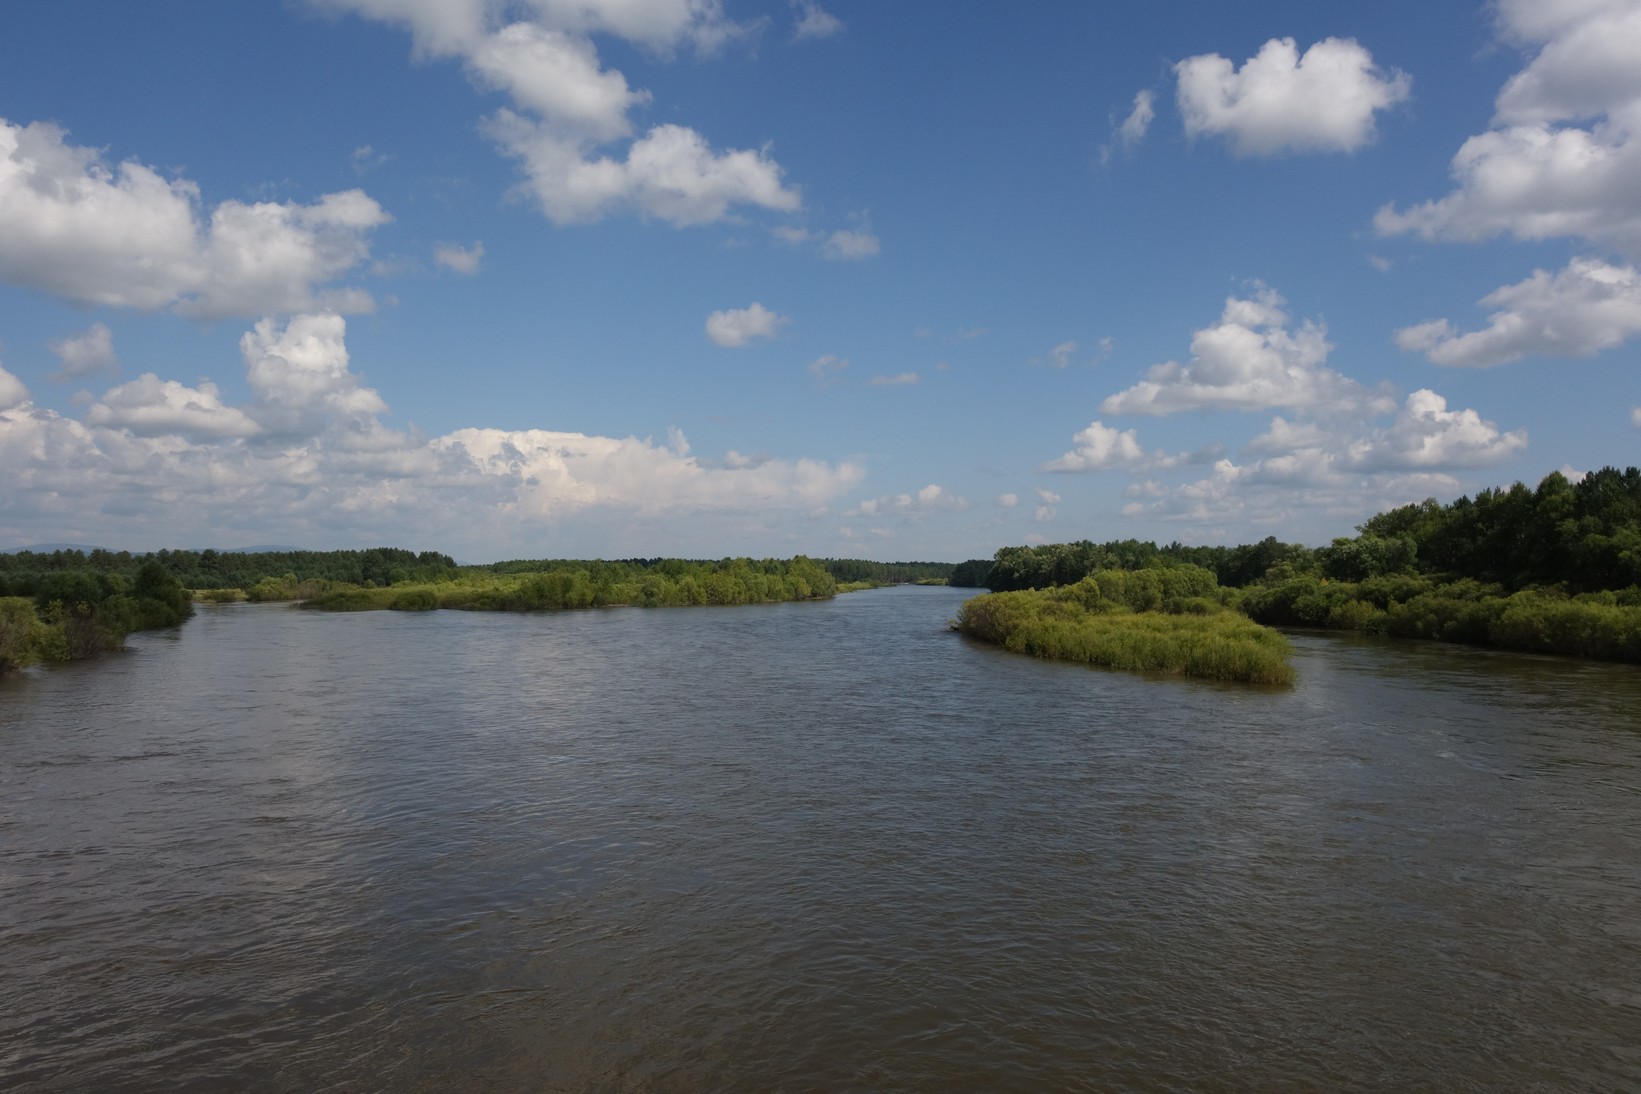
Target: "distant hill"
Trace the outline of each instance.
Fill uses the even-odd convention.
[[[270,545],[251,546],[234,548],[218,548],[218,554],[279,553],[289,553],[310,550],[307,548],[292,546]]]
[[[92,551],[102,549],[95,545],[67,543],[49,543],[23,546],[1,550],[0,553],[13,554],[25,552],[42,553],[48,554],[60,550],[68,551],[77,550],[88,553]]]

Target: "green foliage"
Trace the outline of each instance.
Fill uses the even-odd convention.
[[[33,601],[25,597],[0,597],[0,672],[27,666],[47,656],[44,646],[46,628],[37,615]]]
[[[926,583],[931,581],[948,582],[957,567],[950,563],[924,562],[897,562],[885,563],[860,559],[822,559],[817,562],[837,582],[853,585],[858,588],[865,588],[896,584]]]
[[[1098,571],[1166,571],[1186,566],[1209,573],[1219,587],[1240,587],[1265,576],[1274,567],[1285,564],[1303,571],[1315,568],[1315,552],[1299,545],[1283,544],[1271,537],[1256,544],[1234,547],[1186,547],[1175,542],[1163,547],[1133,539],[1096,544],[1088,541],[1027,547],[1001,547],[984,575],[973,582],[996,591],[1045,588],[1072,584]],[[974,576],[974,564],[964,563],[965,578]]]
[[[361,550],[220,552],[213,550],[162,550],[149,555],[133,555],[127,552],[61,550],[48,553],[22,552],[0,556],[0,595],[36,595],[38,582],[47,574],[83,571],[97,576],[118,575],[131,581],[145,561],[154,561],[186,588],[200,590],[235,588],[249,592],[266,578],[280,578],[288,587],[311,581],[386,586],[398,582],[433,582],[451,579],[458,568],[449,556],[429,551],[417,553],[397,548],[381,547]],[[292,599],[285,596],[266,599]]]
[[[954,567],[947,583],[956,587],[974,588],[987,586],[987,579],[994,563],[989,559],[977,559],[963,562]]]
[[[801,555],[789,560],[726,559],[715,562],[657,559],[619,562],[552,560],[535,562],[513,561],[492,566],[463,568],[453,579],[435,583],[398,585],[391,588],[365,588],[334,583],[304,599],[304,606],[326,610],[423,610],[528,611],[620,606],[654,607],[749,604],[831,598],[838,584],[820,564]],[[254,600],[263,596],[261,583],[249,593]]]
[[[1287,660],[1291,647],[1282,635],[1228,610],[1219,603],[1212,574],[1193,565],[1168,582],[1166,570],[1104,570],[1070,585],[1044,590],[1018,590],[983,594],[964,603],[955,625],[962,633],[1016,652],[1119,669],[1171,673],[1211,679],[1264,684],[1291,684],[1295,675]],[[1170,611],[1157,610],[1168,603]]]
[[[438,605],[437,594],[430,588],[412,588],[396,593],[389,602],[388,609],[399,611],[427,611],[436,609]]]

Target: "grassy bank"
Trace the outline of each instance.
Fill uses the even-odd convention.
[[[1164,571],[1102,571],[1065,587],[984,594],[963,603],[955,626],[961,633],[1020,653],[1123,670],[1169,673],[1208,679],[1283,686],[1294,681],[1287,638],[1225,607],[1212,574],[1193,565]]]
[[[1356,582],[1334,581],[1307,575],[1244,591],[1239,604],[1252,619],[1272,625],[1312,626],[1488,646],[1524,652],[1545,653],[1641,664],[1641,588],[1570,595],[1561,588],[1530,588],[1510,593],[1496,585],[1465,579],[1443,583],[1418,575],[1389,575]]]
[[[403,583],[374,589],[342,584],[317,591],[302,600],[306,607],[331,611],[400,610],[538,611],[615,606],[662,607],[751,604],[831,598],[839,587],[832,577],[814,561],[801,556],[788,560],[727,559],[715,563],[663,560],[644,566],[616,563],[542,563],[540,570],[514,569],[525,564],[509,564],[506,573],[488,567],[463,570],[454,579],[427,583]]]

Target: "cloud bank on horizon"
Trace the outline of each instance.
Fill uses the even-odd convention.
[[[1497,0],[1480,19],[1434,18],[1419,4],[1328,14],[1278,6],[1292,33],[1253,36],[1225,17],[1184,33],[1184,19],[1061,8],[948,16],[930,33],[915,4],[860,13],[819,1],[336,0],[119,14],[94,25],[74,54],[48,45],[84,21],[76,3],[19,14],[0,47],[0,382],[0,546],[71,540],[137,549],[269,542],[438,548],[466,557],[792,554],[964,559],[1013,543],[1088,538],[1326,541],[1384,507],[1574,468],[1634,463],[1641,422],[1641,0]],[[246,71],[297,46],[339,60],[308,86],[250,76],[211,97],[212,75],[167,44],[186,14],[203,49],[232,42]],[[1382,28],[1423,14],[1432,23],[1417,45]]]

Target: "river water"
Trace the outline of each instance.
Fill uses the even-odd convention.
[[[1297,635],[1298,686],[1281,692],[1139,677],[1032,660],[974,644],[945,630],[961,591],[902,587],[796,606],[510,615],[299,612],[282,606],[205,606],[179,631],[134,636],[128,654],[0,680],[0,1088],[11,1090],[1350,1090],[1620,1090],[1641,1087],[1641,675],[1634,668],[1425,645]]]

